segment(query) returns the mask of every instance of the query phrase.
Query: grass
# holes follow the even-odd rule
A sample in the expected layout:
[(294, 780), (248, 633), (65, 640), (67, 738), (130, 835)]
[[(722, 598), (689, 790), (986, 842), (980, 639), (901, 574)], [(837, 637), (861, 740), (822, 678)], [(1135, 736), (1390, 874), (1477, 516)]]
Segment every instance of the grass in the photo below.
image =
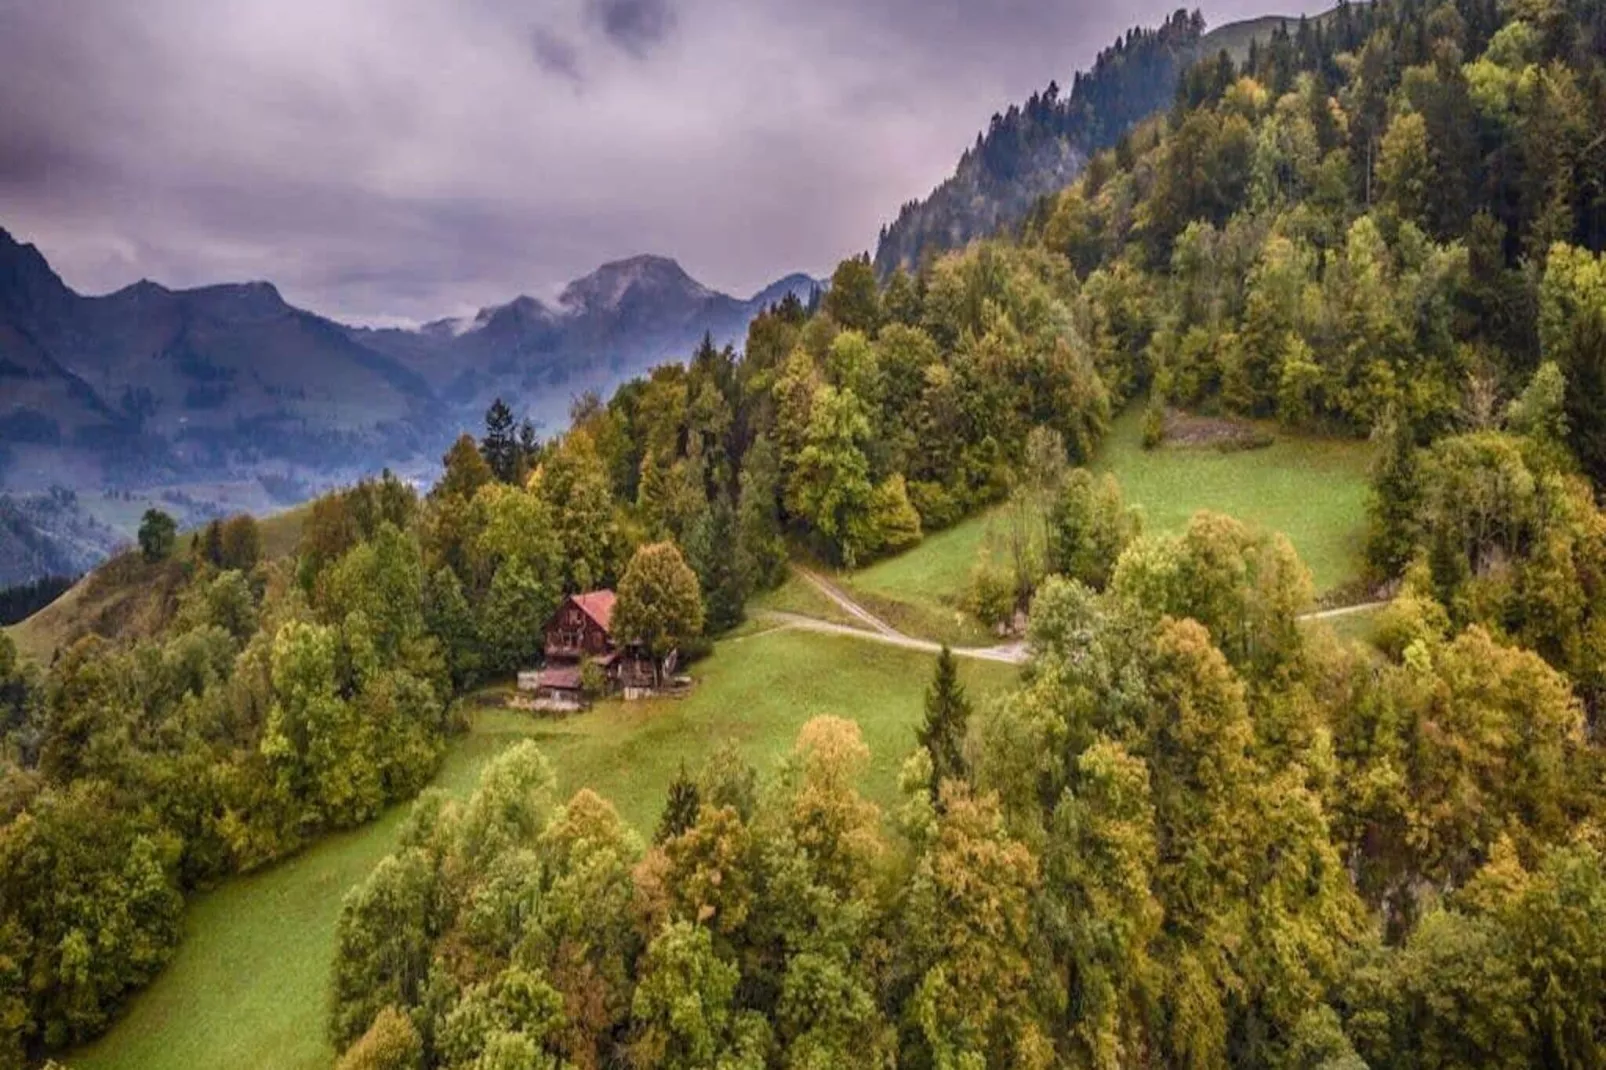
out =
[[(683, 763), (694, 770), (712, 749), (729, 739), (763, 770), (789, 750), (799, 728), (814, 715), (834, 714), (858, 721), (874, 757), (864, 787), (883, 806), (895, 800), (897, 769), (911, 748), (933, 657), (849, 638), (792, 631), (773, 631), (721, 643), (713, 656), (693, 669), (699, 685), (686, 699), (629, 704), (614, 702), (565, 720), (543, 720), (506, 710), (481, 710), (470, 734), (454, 743), (435, 784), (460, 796), (468, 794), (486, 762), (519, 740), (535, 739), (554, 765), (564, 796), (589, 785), (610, 800), (646, 836), (656, 822), (668, 784)], [(323, 1070), (334, 1058), (323, 1039), (328, 977), (341, 898), (392, 848), (406, 807), (396, 807), (373, 825), (332, 837), (267, 872), (233, 880), (195, 899), (186, 916), (186, 938), (166, 971), (134, 1001), (110, 1034), (70, 1058), (76, 1070), (152, 1070), (171, 1067), (230, 1067), (236, 1070)], [(1009, 666), (967, 662), (960, 669), (973, 696), (1000, 690), (1015, 678)]]
[(1371, 448), (1365, 441), (1297, 436), (1278, 431), (1275, 443), (1264, 449), (1228, 452), (1207, 448), (1164, 447), (1146, 452), (1141, 445), (1141, 412), (1135, 407), (1118, 419), (1093, 466), (1096, 471), (1114, 473), (1128, 502), (1143, 509), (1145, 531), (1177, 531), (1198, 511), (1207, 508), (1287, 536), (1313, 574), (1318, 593), (1330, 590), (1360, 577), (1364, 567), (1365, 509)]
[(842, 586), (867, 608), (906, 634), (964, 646), (986, 645), (996, 640), (960, 606), (987, 535), (993, 512), (986, 512), (924, 539), (916, 548), (838, 579)]
[(64, 643), (69, 624), (84, 617), (85, 580), (80, 580), (51, 603), (25, 619), (4, 629), (22, 655), (35, 661), (42, 666), (49, 664), (56, 650)]
[(762, 592), (749, 603), (751, 631), (761, 630), (768, 625), (756, 616), (764, 611), (791, 613), (852, 627), (864, 627), (863, 622), (846, 612), (835, 602), (823, 594), (812, 584), (794, 572), (790, 574), (784, 583), (773, 591)]
[(958, 646), (987, 646), (997, 640), (960, 606), (993, 521), (994, 511), (988, 511), (929, 536), (913, 549), (837, 579), (865, 608), (904, 633)]
[(47, 666), (57, 651), (90, 634), (144, 637), (153, 634), (169, 616), (171, 603), (185, 579), (185, 569), (178, 557), (154, 564), (145, 562), (135, 550), (114, 556), (68, 589), (58, 599), (8, 630), (21, 653)]
[[(1319, 594), (1354, 581), (1362, 574), (1369, 443), (1355, 440), (1298, 436), (1278, 431), (1274, 444), (1264, 449), (1226, 452), (1207, 447), (1166, 447), (1146, 452), (1141, 445), (1141, 410), (1135, 407), (1117, 419), (1091, 468), (1116, 475), (1127, 502), (1142, 510), (1145, 532), (1176, 532), (1197, 512), (1207, 508), (1288, 536), (1313, 575)], [(996, 509), (929, 537), (909, 552), (840, 578), (840, 582), (868, 607), (907, 633), (957, 644), (988, 643), (985, 631), (958, 608), (986, 539)]]

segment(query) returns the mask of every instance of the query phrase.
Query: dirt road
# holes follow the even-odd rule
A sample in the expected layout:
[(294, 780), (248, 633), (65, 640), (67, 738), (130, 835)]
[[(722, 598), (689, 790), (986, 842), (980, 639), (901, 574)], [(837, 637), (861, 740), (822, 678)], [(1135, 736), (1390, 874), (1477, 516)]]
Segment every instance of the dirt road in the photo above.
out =
[[(905, 635), (873, 613), (828, 579), (811, 570), (794, 565), (795, 572), (848, 615), (865, 626), (861, 627), (840, 624), (794, 613), (770, 611), (763, 615), (779, 627), (845, 636), (923, 652), (938, 653), (942, 644)], [(965, 647), (950, 648), (955, 656), (968, 659), (1020, 665), (1029, 659), (1029, 649), (1024, 641), (985, 648)], [(1300, 621), (1329, 621), (1378, 609), (1389, 603), (1385, 602), (1371, 602), (1306, 614), (1300, 617)]]

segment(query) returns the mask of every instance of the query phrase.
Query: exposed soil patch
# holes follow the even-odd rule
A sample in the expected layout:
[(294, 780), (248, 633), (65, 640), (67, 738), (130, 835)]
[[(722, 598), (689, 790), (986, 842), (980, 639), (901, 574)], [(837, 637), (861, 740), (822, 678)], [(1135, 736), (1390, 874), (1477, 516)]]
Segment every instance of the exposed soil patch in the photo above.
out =
[(1276, 440), (1271, 433), (1249, 422), (1227, 418), (1203, 416), (1168, 408), (1164, 420), (1164, 444), (1186, 448), (1212, 448), (1227, 451), (1267, 448)]

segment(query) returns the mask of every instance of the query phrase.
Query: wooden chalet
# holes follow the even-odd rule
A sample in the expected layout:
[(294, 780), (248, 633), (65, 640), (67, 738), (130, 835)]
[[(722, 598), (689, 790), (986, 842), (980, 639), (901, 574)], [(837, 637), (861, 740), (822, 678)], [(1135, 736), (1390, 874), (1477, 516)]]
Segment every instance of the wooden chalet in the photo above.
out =
[(635, 643), (618, 643), (611, 628), (616, 595), (609, 589), (568, 596), (545, 626), (545, 667), (538, 672), (520, 674), (519, 689), (533, 691), (538, 703), (556, 709), (578, 709), (586, 703), (581, 672), (588, 661), (602, 668), (608, 691), (624, 691), (628, 697), (657, 685), (651, 657)]

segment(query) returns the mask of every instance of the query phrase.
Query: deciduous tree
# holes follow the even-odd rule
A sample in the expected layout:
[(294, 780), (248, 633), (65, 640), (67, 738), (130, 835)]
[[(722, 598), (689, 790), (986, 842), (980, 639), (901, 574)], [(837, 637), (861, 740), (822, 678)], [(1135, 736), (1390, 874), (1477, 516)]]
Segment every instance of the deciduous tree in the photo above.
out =
[(702, 599), (696, 575), (687, 565), (679, 550), (671, 543), (658, 543), (643, 547), (635, 554), (620, 583), (613, 619), (614, 632), (624, 641), (641, 644), (654, 658), (655, 666), (686, 641), (701, 634), (705, 623)]

